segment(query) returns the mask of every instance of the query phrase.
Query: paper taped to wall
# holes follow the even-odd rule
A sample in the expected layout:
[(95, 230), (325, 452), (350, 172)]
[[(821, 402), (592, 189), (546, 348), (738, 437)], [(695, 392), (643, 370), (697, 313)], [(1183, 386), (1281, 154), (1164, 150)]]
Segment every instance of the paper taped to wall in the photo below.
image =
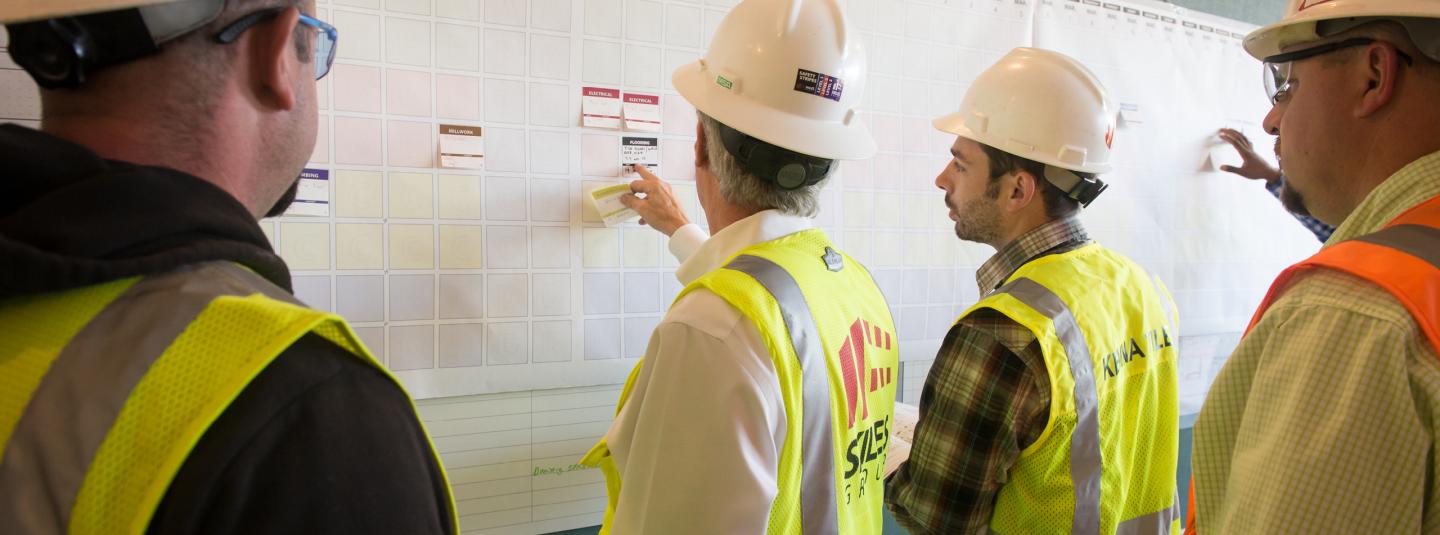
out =
[(482, 127), (440, 124), (439, 129), (439, 154), (440, 166), (444, 168), (465, 169), (482, 169), (484, 165), (484, 150), (483, 131)]
[(624, 93), (623, 111), (625, 127), (629, 130), (652, 132), (661, 132), (661, 116), (660, 97), (656, 95), (651, 95), (632, 93)]
[(323, 217), (329, 215), (329, 195), (330, 191), (329, 170), (306, 168), (301, 171), (294, 201), (286, 211), (285, 216), (316, 216)]
[(619, 129), (621, 125), (621, 114), (622, 108), (619, 91), (614, 89), (591, 87), (583, 87), (582, 92), (582, 126), (593, 128)]

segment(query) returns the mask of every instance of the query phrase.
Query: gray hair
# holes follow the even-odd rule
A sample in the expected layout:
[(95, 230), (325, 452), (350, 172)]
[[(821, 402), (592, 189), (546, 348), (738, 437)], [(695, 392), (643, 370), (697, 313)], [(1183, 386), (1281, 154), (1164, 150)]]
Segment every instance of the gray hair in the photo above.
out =
[(812, 218), (817, 214), (819, 205), (818, 194), (825, 184), (825, 180), (813, 185), (787, 191), (774, 183), (762, 180), (747, 170), (731, 155), (722, 142), (720, 131), (721, 123), (705, 114), (697, 111), (698, 118), (705, 132), (706, 142), (705, 150), (709, 161), (708, 169), (716, 178), (721, 195), (726, 201), (743, 208), (756, 210), (775, 209), (785, 214)]

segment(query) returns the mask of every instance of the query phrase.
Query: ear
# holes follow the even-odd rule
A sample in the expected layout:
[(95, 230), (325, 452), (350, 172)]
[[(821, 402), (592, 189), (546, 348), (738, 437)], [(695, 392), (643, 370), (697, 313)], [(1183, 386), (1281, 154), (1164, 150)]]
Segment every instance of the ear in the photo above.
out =
[(1393, 100), (1399, 84), (1403, 61), (1397, 48), (1392, 44), (1377, 42), (1370, 45), (1363, 50), (1361, 60), (1357, 64), (1362, 65), (1366, 87), (1354, 110), (1355, 117), (1360, 118), (1369, 116), (1379, 111)]
[(1001, 179), (1007, 182), (1002, 192), (1009, 192), (1005, 203), (1009, 211), (1014, 212), (1020, 211), (1034, 202), (1039, 202), (1038, 198), (1043, 185), (1039, 183), (1040, 178), (1027, 171), (1019, 170)]
[(295, 108), (298, 95), (294, 78), (302, 67), (296, 52), (293, 40), (295, 27), (298, 23), (299, 11), (292, 7), (280, 13), (275, 19), (258, 25), (241, 37), (248, 40), (244, 47), (248, 54), (249, 70), (252, 76), (252, 89), (258, 102), (265, 106), (279, 110), (290, 110)]
[(695, 155), (694, 160), (697, 168), (704, 168), (708, 169), (709, 163), (707, 146), (707, 138), (705, 130), (701, 122), (697, 118), (696, 125), (696, 140), (694, 146)]

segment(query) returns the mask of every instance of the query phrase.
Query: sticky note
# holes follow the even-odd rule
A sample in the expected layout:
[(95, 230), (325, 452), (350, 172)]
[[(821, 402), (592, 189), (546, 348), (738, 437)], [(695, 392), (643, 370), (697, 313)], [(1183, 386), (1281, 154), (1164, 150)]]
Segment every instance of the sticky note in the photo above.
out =
[(439, 153), (441, 167), (463, 169), (482, 169), (484, 165), (484, 151), (483, 128), (476, 126), (465, 126), (441, 124), (439, 128)]
[(302, 170), (298, 181), (295, 200), (284, 214), (295, 216), (329, 216), (329, 201), (330, 183), (328, 170), (307, 168)]
[(660, 174), (660, 151), (658, 138), (650, 137), (622, 137), (620, 148), (620, 161), (623, 171), (622, 176), (636, 178), (640, 175), (634, 171), (634, 165), (645, 165), (652, 173)]
[(627, 222), (634, 221), (640, 219), (640, 214), (625, 206), (621, 201), (622, 196), (631, 193), (630, 184), (619, 184), (597, 189), (590, 193), (590, 198), (596, 210), (600, 215), (606, 227), (614, 227)]
[(651, 132), (660, 132), (662, 127), (661, 120), (660, 96), (632, 93), (625, 93), (623, 99), (623, 116), (626, 129), (631, 130)]
[(621, 116), (622, 108), (619, 90), (594, 87), (582, 87), (582, 126), (596, 128), (617, 129), (621, 128)]
[(1120, 118), (1126, 125), (1136, 125), (1145, 123), (1145, 118), (1140, 108), (1137, 104), (1125, 103), (1121, 103)]

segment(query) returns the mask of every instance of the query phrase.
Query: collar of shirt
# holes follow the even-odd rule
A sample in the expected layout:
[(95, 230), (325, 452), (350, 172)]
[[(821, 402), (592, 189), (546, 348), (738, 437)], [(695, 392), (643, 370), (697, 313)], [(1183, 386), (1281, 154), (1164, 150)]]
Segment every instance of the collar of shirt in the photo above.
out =
[(808, 218), (785, 214), (776, 210), (764, 210), (731, 224), (712, 236), (691, 256), (683, 262), (676, 272), (676, 277), (682, 285), (686, 285), (703, 275), (720, 267), (737, 253), (749, 246), (813, 228), (813, 222)]
[(1392, 220), (1411, 208), (1440, 194), (1440, 152), (1435, 152), (1420, 158), (1402, 168), (1375, 188), (1335, 230), (1324, 246), (1328, 247), (1343, 241), (1359, 237), (1379, 230)]
[(1001, 249), (977, 270), (976, 279), (981, 295), (987, 295), (996, 289), (1018, 269), (1033, 259), (1063, 246), (1074, 244), (1081, 244), (1089, 241), (1088, 233), (1076, 217), (1072, 216), (1050, 221), (1027, 232)]

